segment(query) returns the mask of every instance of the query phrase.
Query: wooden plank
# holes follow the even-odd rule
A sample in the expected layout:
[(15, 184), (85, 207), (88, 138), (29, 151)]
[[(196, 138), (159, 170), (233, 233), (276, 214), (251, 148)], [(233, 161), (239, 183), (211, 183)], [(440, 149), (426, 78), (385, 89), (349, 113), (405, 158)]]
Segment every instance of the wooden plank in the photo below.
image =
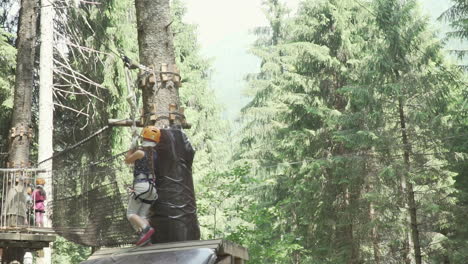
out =
[(244, 264), (249, 258), (247, 249), (228, 241), (220, 240), (207, 240), (203, 241), (189, 241), (155, 244), (150, 246), (140, 247), (114, 248), (107, 248), (101, 249), (94, 253), (88, 260), (110, 257), (110, 256), (152, 254), (163, 252), (177, 251), (201, 248), (207, 248), (215, 250), (220, 257), (229, 259), (225, 264)]
[(41, 249), (47, 247), (49, 247), (49, 242), (37, 241), (0, 241), (0, 248), (11, 247), (29, 248), (32, 249)]
[(228, 255), (229, 256), (225, 256), (221, 258), (222, 259), (218, 261), (217, 264), (233, 264), (233, 257)]
[(232, 255), (232, 256), (246, 260), (249, 260), (248, 250), (247, 249), (243, 247), (228, 241), (223, 240), (219, 251), (219, 255)]
[[(123, 248), (118, 251), (111, 254), (99, 255), (94, 254), (88, 258), (88, 260), (92, 260), (96, 259), (112, 257), (121, 256), (126, 256), (139, 255), (137, 256), (148, 254), (154, 254), (166, 252), (174, 252), (188, 250), (194, 249), (198, 249), (201, 247), (187, 247), (179, 248), (157, 249), (147, 249), (151, 247), (151, 246), (140, 247), (127, 248)], [(210, 248), (208, 247), (202, 247), (205, 248)]]
[(235, 258), (234, 263), (235, 264), (244, 264), (245, 263), (244, 259), (239, 258)]
[[(217, 250), (221, 244), (222, 240), (207, 240), (203, 241), (191, 241), (177, 242), (156, 244), (149, 246), (134, 249), (133, 252), (140, 252), (149, 251), (154, 252), (159, 251), (157, 252), (176, 250), (181, 250), (199, 248), (209, 248)], [(104, 256), (115, 254), (131, 249), (132, 248), (104, 248), (106, 249), (101, 249), (94, 253), (93, 256), (106, 257)]]
[(29, 234), (20, 233), (0, 233), (0, 240), (4, 240), (31, 241), (38, 241), (51, 242), (55, 241), (56, 237), (52, 235)]
[(29, 232), (36, 233), (49, 234), (53, 235), (55, 234), (55, 230), (54, 232), (53, 228), (41, 227), (30, 227), (25, 230)]
[(18, 247), (27, 248), (40, 249), (49, 246), (49, 243), (55, 241), (56, 236), (52, 235), (34, 234), (22, 233), (0, 233), (0, 247)]
[[(108, 125), (111, 126), (124, 126), (131, 127), (133, 124), (133, 120), (129, 119), (122, 120), (120, 119), (109, 119), (108, 121)], [(136, 122), (136, 126), (139, 127), (144, 127), (144, 125), (142, 121), (140, 120)]]

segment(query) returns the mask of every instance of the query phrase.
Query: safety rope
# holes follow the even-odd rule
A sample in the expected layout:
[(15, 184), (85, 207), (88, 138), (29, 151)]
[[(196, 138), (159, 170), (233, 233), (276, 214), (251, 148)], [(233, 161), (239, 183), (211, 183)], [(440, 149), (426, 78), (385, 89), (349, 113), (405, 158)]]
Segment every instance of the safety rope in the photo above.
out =
[(125, 67), (125, 73), (127, 89), (128, 94), (127, 98), (127, 102), (129, 103), (131, 111), (130, 112), (130, 117), (132, 121), (131, 132), (132, 137), (131, 144), (132, 148), (137, 145), (139, 137), (139, 135), (137, 131), (136, 118), (136, 114), (138, 111), (138, 102), (137, 100), (135, 91), (132, 84), (129, 70), (127, 65), (127, 67)]
[(148, 73), (155, 74), (171, 74), (181, 77), (181, 75), (180, 74), (176, 72), (166, 71), (159, 71), (133, 61), (127, 56), (122, 52), (120, 52), (120, 57), (123, 61), (125, 65), (128, 69), (139, 69)]
[(81, 145), (82, 145), (105, 131), (110, 128), (107, 124), (106, 126), (105, 126), (97, 131), (86, 138), (73, 145), (70, 147), (68, 147), (64, 150), (44, 160), (39, 162), (38, 165), (39, 165), (49, 160), (54, 159), (76, 148)]

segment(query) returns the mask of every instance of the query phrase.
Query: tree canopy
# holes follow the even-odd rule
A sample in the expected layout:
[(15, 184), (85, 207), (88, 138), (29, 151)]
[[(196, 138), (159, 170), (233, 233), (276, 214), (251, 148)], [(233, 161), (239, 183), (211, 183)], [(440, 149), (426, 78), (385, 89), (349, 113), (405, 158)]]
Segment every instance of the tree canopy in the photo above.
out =
[[(242, 110), (238, 123), (222, 119), (222, 109), (209, 84), (212, 70), (209, 59), (203, 56), (197, 38), (197, 26), (183, 22), (186, 11), (183, 1), (175, 0), (171, 3), (176, 61), (181, 72), (180, 100), (192, 129), (185, 131), (197, 152), (193, 167), (199, 216), (203, 239), (226, 238), (247, 247), (250, 253), (250, 263), (465, 263), (468, 256), (468, 226), (465, 221), (468, 216), (468, 81), (466, 72), (451, 61), (443, 42), (432, 29), (415, 0), (302, 0), (294, 13), (281, 0), (263, 0), (268, 25), (253, 30), (257, 38), (250, 52), (260, 59), (259, 71), (246, 75), (248, 103)], [(129, 85), (136, 87), (137, 73), (126, 70), (121, 58), (122, 53), (136, 62), (138, 51), (134, 1), (122, 0), (98, 1), (91, 4), (83, 1), (75, 5), (59, 3), (55, 24), (57, 47), (54, 54), (55, 92), (54, 150), (64, 150), (107, 124), (107, 119), (134, 116), (132, 106), (128, 103)], [(2, 14), (0, 21), (4, 29), (0, 33), (0, 142), (6, 142), (11, 116), (16, 50), (14, 44), (16, 19)], [(55, 165), (57, 169), (64, 169), (77, 162), (86, 165), (92, 161), (110, 159), (128, 148), (131, 138), (131, 129), (117, 128)], [(452, 6), (440, 17), (450, 22), (452, 30), (448, 37), (464, 40), (468, 39), (467, 6), (466, 0), (452, 0)], [(72, 263), (86, 258), (90, 250), (60, 239), (56, 244), (55, 263)], [(98, 181), (105, 181), (117, 175), (123, 183), (130, 177), (123, 172), (104, 176)], [(0, 161), (4, 161), (5, 148), (0, 145)], [(33, 106), (37, 108), (37, 90), (35, 86)], [(9, 6), (12, 1), (1, 1), (0, 7)], [(137, 103), (141, 106), (141, 93), (136, 92)], [(467, 53), (465, 49), (457, 51), (461, 58)]]

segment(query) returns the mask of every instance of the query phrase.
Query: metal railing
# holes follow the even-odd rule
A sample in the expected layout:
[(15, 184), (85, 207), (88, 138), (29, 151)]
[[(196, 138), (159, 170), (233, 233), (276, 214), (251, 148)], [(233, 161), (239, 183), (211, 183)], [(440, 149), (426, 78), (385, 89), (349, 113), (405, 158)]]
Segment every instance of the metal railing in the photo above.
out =
[(42, 169), (26, 169), (16, 168), (14, 169), (0, 169), (0, 188), (1, 192), (0, 203), (1, 208), (0, 213), (0, 229), (6, 230), (4, 229), (26, 228), (36, 226), (35, 212), (34, 207), (35, 203), (40, 201), (36, 201), (32, 194), (33, 194), (35, 188), (36, 180), (40, 175), (42, 173), (46, 173), (46, 170)]

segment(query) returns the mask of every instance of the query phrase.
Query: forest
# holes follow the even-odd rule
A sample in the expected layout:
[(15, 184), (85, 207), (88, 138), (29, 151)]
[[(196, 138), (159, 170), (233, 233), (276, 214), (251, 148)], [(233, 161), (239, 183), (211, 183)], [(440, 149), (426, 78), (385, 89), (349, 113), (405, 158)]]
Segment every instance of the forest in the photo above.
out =
[[(194, 184), (202, 239), (223, 238), (248, 248), (251, 263), (317, 264), (404, 263), (462, 264), (468, 261), (468, 163), (468, 78), (466, 60), (468, 45), (453, 50), (446, 48), (447, 41), (468, 41), (468, 1), (450, 0), (451, 7), (438, 18), (450, 25), (450, 32), (443, 37), (431, 27), (417, 0), (301, 0), (293, 13), (282, 0), (263, 0), (262, 5), (269, 24), (254, 29), (256, 40), (250, 51), (261, 61), (258, 71), (245, 76), (246, 86), (243, 91), (249, 99), (236, 120), (223, 119), (223, 108), (209, 84), (212, 70), (210, 59), (202, 55), (197, 37), (197, 26), (183, 22), (187, 10), (183, 0), (170, 0), (176, 62), (181, 72), (180, 100), (191, 128), (184, 130), (196, 151), (193, 167)], [(129, 84), (137, 80), (137, 72), (126, 71), (120, 53), (138, 62), (138, 41), (134, 0), (95, 0), (91, 1), (56, 1), (54, 24), (54, 152), (59, 153), (99, 130), (112, 118), (134, 116), (136, 111), (127, 99), (130, 95)], [(8, 140), (13, 116), (18, 24), (17, 1), (0, 0), (0, 167), (5, 167), (8, 156)], [(105, 136), (54, 162), (54, 171), (68, 170), (72, 160), (83, 165), (112, 158), (127, 149), (133, 136), (129, 128), (119, 127), (106, 132)], [(52, 263), (78, 263), (91, 255), (91, 248), (59, 238), (53, 245)], [(32, 90), (32, 122), (34, 131), (38, 132), (39, 76), (35, 73)], [(37, 160), (38, 144), (35, 137), (31, 146), (31, 160)], [(37, 51), (33, 67), (39, 69)], [(142, 95), (137, 91), (138, 104), (142, 103)]]

